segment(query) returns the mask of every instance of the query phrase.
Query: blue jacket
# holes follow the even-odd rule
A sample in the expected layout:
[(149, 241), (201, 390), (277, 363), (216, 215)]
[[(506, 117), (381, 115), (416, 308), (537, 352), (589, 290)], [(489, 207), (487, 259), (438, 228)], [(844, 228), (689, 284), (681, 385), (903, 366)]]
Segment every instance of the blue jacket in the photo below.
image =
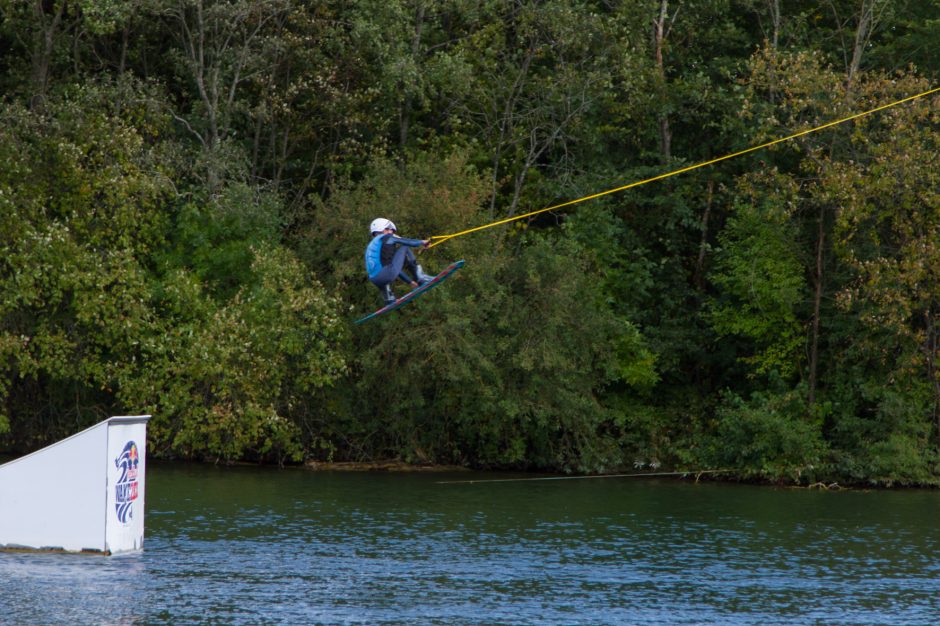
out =
[[(364, 257), (366, 270), (370, 278), (374, 278), (391, 259), (398, 245), (402, 245), (410, 247), (420, 247), (424, 244), (422, 240), (409, 239), (400, 237), (392, 233), (375, 235), (366, 248)], [(410, 282), (410, 278), (402, 277), (406, 282)]]

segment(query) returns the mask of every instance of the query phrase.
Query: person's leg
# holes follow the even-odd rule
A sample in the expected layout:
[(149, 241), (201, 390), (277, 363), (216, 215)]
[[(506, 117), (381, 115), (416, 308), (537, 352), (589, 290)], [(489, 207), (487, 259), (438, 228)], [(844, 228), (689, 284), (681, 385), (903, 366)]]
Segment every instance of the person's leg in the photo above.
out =
[(405, 265), (414, 277), (416, 282), (420, 285), (423, 285), (431, 281), (434, 277), (425, 273), (421, 265), (419, 265), (413, 253), (410, 248), (402, 248), (406, 250)]
[(409, 247), (401, 246), (396, 251), (392, 259), (388, 265), (384, 266), (377, 276), (372, 281), (376, 283), (393, 283), (398, 276), (406, 269), (414, 276), (414, 281), (421, 285), (425, 284), (434, 278), (425, 273), (420, 265), (418, 265), (415, 256)]
[(390, 304), (396, 300), (396, 297), (392, 290), (391, 285), (398, 277), (401, 272), (406, 261), (406, 257), (410, 250), (405, 247), (400, 247), (395, 253), (391, 261), (388, 265), (383, 266), (382, 270), (374, 277), (371, 280), (381, 292), (386, 305)]
[(381, 283), (375, 280), (371, 280), (381, 294), (383, 301), (386, 306), (392, 303), (397, 299), (391, 287), (391, 283)]
[(423, 285), (433, 280), (434, 276), (425, 273), (421, 265), (416, 265), (416, 273), (417, 281), (419, 285)]
[(417, 262), (413, 252), (412, 252), (411, 248), (401, 247), (398, 251), (404, 251), (404, 267), (409, 271), (412, 276), (415, 276), (415, 282), (417, 282)]
[(402, 270), (406, 260), (406, 254), (409, 250), (401, 246), (395, 253), (388, 265), (383, 266), (379, 273), (371, 279), (374, 284), (391, 284), (397, 279)]

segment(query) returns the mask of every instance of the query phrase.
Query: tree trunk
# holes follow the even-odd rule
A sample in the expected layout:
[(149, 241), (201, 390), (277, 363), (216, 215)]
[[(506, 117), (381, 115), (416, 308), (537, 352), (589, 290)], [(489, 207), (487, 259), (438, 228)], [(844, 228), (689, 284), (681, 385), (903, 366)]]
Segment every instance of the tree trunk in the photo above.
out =
[(33, 8), (38, 28), (35, 34), (32, 55), (32, 63), (31, 80), (33, 92), (31, 100), (31, 108), (36, 109), (42, 107), (47, 94), (49, 82), (49, 75), (55, 39), (65, 12), (67, 1), (65, 0), (53, 5), (54, 13), (51, 18), (47, 14), (45, 8), (46, 3), (42, 0), (34, 0)]
[(122, 30), (122, 39), (120, 56), (119, 61), (118, 74), (122, 76), (126, 70), (126, 62), (130, 39), (130, 25), (128, 21)]
[(775, 51), (779, 45), (779, 38), (781, 27), (781, 19), (780, 4), (779, 0), (767, 0), (768, 7), (770, 15), (772, 28), (771, 45)]
[(534, 57), (534, 48), (529, 46), (527, 53), (517, 73), (504, 105), (501, 111), (494, 111), (495, 120), (499, 130), (498, 137), (494, 151), (492, 164), (490, 208), (489, 215), (492, 220), (495, 216), (496, 203), (500, 178), (500, 166), (504, 147), (510, 140), (514, 126), (514, 112), (517, 101), (521, 94), (528, 75), (529, 68)]
[(699, 250), (694, 275), (694, 283), (697, 290), (701, 293), (704, 289), (704, 266), (707, 248), (708, 225), (713, 201), (714, 179), (709, 179), (707, 187), (707, 192), (706, 203), (703, 214), (701, 224), (701, 234)]
[(851, 91), (853, 85), (861, 66), (865, 50), (880, 16), (887, 4), (887, 0), (861, 0), (852, 54), (847, 69), (847, 91)]
[(865, 46), (867, 42), (869, 29), (871, 22), (871, 11), (866, 9), (871, 5), (871, 0), (867, 0), (862, 3), (862, 7), (856, 32), (852, 56), (847, 71), (847, 79), (848, 91), (851, 87), (860, 68)]
[[(403, 152), (406, 149), (409, 130), (412, 104), (412, 96), (407, 92), (408, 86), (403, 82), (401, 87), (403, 91), (402, 98), (399, 108), (400, 132), (400, 147)], [(424, 2), (419, 1), (417, 4), (413, 37), (412, 38), (411, 53), (412, 61), (417, 68), (420, 62), (420, 46), (424, 20), (425, 10)]]
[(825, 207), (821, 205), (819, 209), (818, 220), (818, 233), (816, 249), (815, 288), (814, 292), (813, 315), (811, 328), (808, 381), (808, 396), (807, 400), (810, 410), (815, 403), (818, 374), (820, 322), (821, 314), (821, 306), (823, 294), (825, 227)]
[(937, 370), (936, 361), (938, 350), (938, 335), (934, 317), (934, 306), (928, 306), (925, 315), (925, 351), (927, 372), (933, 394), (933, 420), (938, 450), (940, 448), (940, 376)]
[[(666, 78), (664, 66), (663, 51), (665, 39), (668, 34), (667, 24), (668, 12), (668, 0), (661, 0), (659, 15), (654, 21), (654, 44), (655, 60), (660, 83), (660, 88), (665, 96)], [(662, 111), (659, 116), (660, 140), (660, 148), (665, 160), (669, 160), (671, 153), (671, 132), (668, 115)], [(678, 8), (672, 19), (674, 22)]]

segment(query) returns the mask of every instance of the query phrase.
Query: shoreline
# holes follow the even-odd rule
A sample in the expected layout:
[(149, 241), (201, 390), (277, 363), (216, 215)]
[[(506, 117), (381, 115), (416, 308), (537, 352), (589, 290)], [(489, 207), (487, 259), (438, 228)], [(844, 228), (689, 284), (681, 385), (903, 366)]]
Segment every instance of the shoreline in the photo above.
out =
[(359, 462), (353, 461), (331, 462), (307, 461), (302, 464), (303, 468), (312, 471), (369, 472), (371, 471), (411, 473), (416, 472), (469, 472), (474, 471), (463, 466), (431, 464), (420, 465), (410, 464), (403, 461), (392, 460), (388, 461), (381, 461)]

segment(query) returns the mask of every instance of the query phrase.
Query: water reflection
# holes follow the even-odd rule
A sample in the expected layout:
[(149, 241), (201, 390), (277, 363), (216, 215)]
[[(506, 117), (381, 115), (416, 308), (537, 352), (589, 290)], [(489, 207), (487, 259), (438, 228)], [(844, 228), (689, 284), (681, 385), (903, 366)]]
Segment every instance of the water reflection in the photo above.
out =
[(7, 624), (75, 624), (92, 623), (121, 626), (145, 623), (145, 611), (138, 601), (146, 584), (145, 566), (142, 554), (126, 555), (107, 558), (97, 555), (46, 554), (37, 553), (0, 553), (0, 580), (2, 584), (0, 595), (0, 622)]
[(937, 585), (940, 494), (927, 491), (826, 493), (686, 482), (622, 480), (456, 485), (440, 485), (441, 475), (331, 474), (239, 468), (152, 465), (148, 477), (147, 547), (143, 555), (115, 558), (50, 555), (0, 555), (1, 607), (12, 623), (191, 624), (719, 624), (932, 624), (940, 611)]

